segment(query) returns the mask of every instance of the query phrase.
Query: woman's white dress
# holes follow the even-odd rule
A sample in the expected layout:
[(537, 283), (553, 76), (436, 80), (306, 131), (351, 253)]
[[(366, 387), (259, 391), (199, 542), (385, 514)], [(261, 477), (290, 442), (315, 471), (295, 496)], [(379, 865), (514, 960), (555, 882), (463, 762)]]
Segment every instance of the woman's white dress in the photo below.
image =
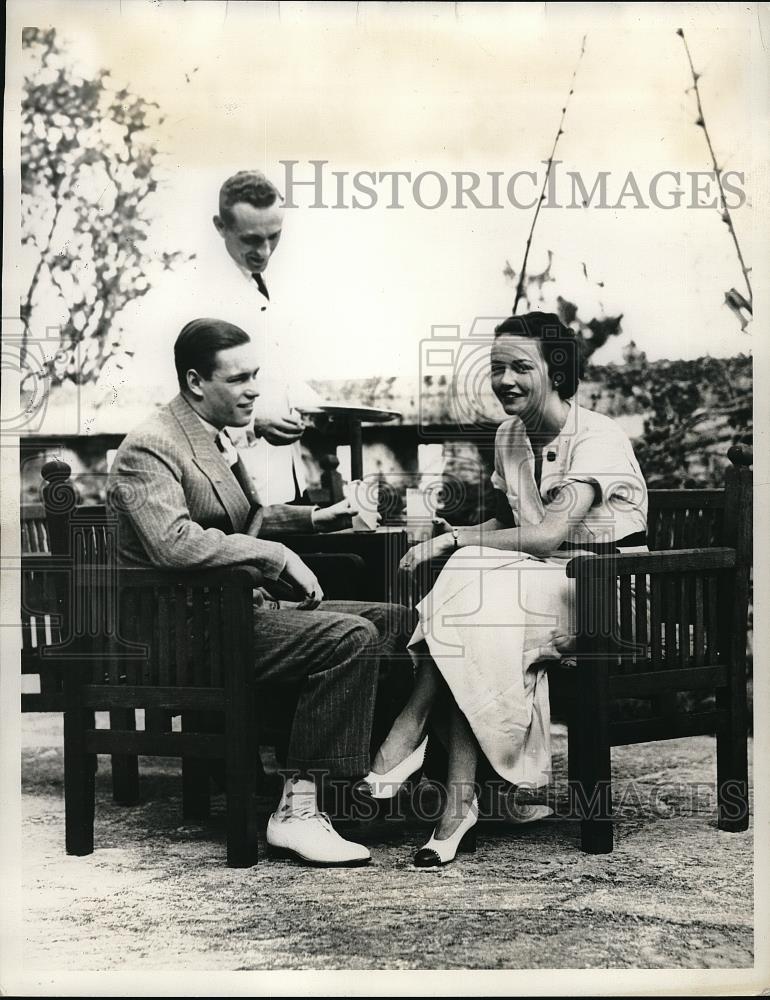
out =
[[(428, 649), (493, 768), (510, 783), (538, 787), (548, 783), (551, 771), (550, 714), (545, 660), (559, 656), (553, 639), (573, 633), (573, 581), (566, 579), (565, 566), (575, 551), (555, 553), (545, 561), (517, 551), (470, 546), (459, 549), (448, 561), (431, 592), (418, 604), (419, 623), (408, 646), (415, 658)], [(559, 503), (559, 488), (569, 482), (587, 482), (594, 486), (596, 498), (590, 512), (568, 533), (569, 544), (613, 542), (646, 528), (647, 490), (630, 442), (620, 427), (606, 416), (572, 404), (566, 424), (556, 439), (544, 449), (539, 492), (534, 479), (534, 456), (522, 423), (517, 417), (503, 421), (496, 435), (493, 486), (507, 495), (516, 524), (539, 524), (549, 503)]]

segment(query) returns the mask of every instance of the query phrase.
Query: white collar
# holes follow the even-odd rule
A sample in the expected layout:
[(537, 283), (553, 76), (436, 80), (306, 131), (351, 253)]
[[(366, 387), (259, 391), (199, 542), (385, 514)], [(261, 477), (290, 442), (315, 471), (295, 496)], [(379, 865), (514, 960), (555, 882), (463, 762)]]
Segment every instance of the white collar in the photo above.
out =
[(200, 414), (196, 413), (196, 415), (206, 431), (212, 436), (217, 446), (222, 453), (226, 461), (231, 467), (237, 463), (239, 457), (237, 448), (229, 433), (227, 427), (219, 429), (203, 418)]
[(212, 438), (216, 439), (220, 433), (220, 429), (214, 426), (194, 410), (193, 411), (205, 430), (209, 433)]
[[(568, 404), (569, 409), (564, 423), (562, 427), (551, 441), (542, 449), (546, 451), (557, 448), (563, 437), (573, 438), (577, 428), (577, 405), (573, 403), (573, 398), (563, 400)], [(531, 452), (532, 448), (525, 424), (519, 417), (519, 431), (523, 443), (526, 449)]]
[(252, 272), (245, 266), (232, 261), (232, 262), (237, 268), (243, 277), (251, 283), (253, 282)]

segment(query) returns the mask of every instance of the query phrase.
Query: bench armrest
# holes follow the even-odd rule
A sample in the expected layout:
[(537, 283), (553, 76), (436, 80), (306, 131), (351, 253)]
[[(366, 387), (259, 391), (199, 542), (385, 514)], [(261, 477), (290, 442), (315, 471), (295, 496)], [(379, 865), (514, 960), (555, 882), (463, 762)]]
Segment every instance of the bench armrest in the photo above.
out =
[[(169, 571), (150, 568), (129, 566), (122, 564), (98, 564), (88, 563), (90, 576), (98, 578), (98, 570), (102, 569), (110, 574), (116, 573), (120, 582), (133, 586), (144, 585), (176, 585), (213, 587), (219, 585), (241, 585), (256, 588), (263, 586), (263, 575), (256, 567), (245, 564), (214, 570)], [(22, 553), (20, 560), (22, 573), (37, 572), (67, 573), (73, 570), (73, 560), (71, 556), (60, 556), (43, 553)]]
[(249, 565), (239, 565), (224, 569), (208, 570), (169, 571), (140, 567), (129, 567), (122, 565), (117, 568), (117, 577), (119, 586), (137, 587), (142, 586), (168, 586), (173, 585), (191, 587), (241, 586), (253, 589), (262, 586), (264, 578), (259, 570)]
[(20, 555), (20, 568), (22, 573), (33, 571), (58, 571), (66, 568), (67, 564), (71, 564), (71, 560), (64, 559), (44, 552), (25, 552)]
[(681, 571), (708, 571), (734, 568), (736, 564), (736, 553), (733, 548), (720, 547), (712, 548), (685, 549), (636, 553), (600, 555), (579, 555), (568, 562), (566, 569), (567, 576), (574, 579), (587, 574), (606, 573), (616, 576), (643, 574), (651, 575)]

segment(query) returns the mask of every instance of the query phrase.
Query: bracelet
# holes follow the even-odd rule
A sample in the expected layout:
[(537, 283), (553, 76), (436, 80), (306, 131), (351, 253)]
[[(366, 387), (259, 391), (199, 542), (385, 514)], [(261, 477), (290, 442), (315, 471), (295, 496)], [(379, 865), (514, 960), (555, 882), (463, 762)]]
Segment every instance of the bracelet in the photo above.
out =
[(458, 527), (453, 525), (452, 530), (452, 536), (454, 545), (454, 549), (457, 549), (459, 547), (458, 536)]

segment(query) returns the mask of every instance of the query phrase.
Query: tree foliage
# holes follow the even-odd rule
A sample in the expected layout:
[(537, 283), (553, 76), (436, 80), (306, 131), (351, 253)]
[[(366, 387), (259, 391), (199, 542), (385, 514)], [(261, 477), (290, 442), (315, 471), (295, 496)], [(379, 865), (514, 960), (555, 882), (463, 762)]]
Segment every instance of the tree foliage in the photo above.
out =
[[(527, 274), (523, 285), (525, 308), (556, 312), (563, 323), (578, 333), (587, 364), (586, 379), (601, 386), (606, 405), (609, 396), (613, 413), (644, 414), (644, 431), (633, 445), (650, 488), (706, 487), (723, 485), (727, 451), (731, 444), (750, 445), (752, 438), (752, 359), (745, 355), (724, 359), (711, 357), (650, 362), (632, 341), (624, 350), (624, 364), (596, 364), (594, 354), (622, 330), (622, 315), (606, 315), (599, 295), (588, 296), (598, 305), (597, 316), (582, 316), (577, 305), (556, 292), (560, 282), (554, 273), (554, 254), (548, 250), (548, 263), (541, 273)], [(582, 274), (591, 290), (602, 290), (603, 282), (590, 279), (584, 264)], [(508, 262), (503, 273), (513, 283), (519, 278)]]
[(61, 322), (58, 351), (47, 362), (48, 374), (55, 380), (69, 379), (79, 384), (96, 381), (106, 362), (132, 353), (123, 343), (118, 317), (127, 302), (148, 292), (155, 273), (185, 258), (181, 252), (154, 251), (149, 236), (151, 199), (159, 184), (158, 147), (151, 137), (163, 120), (157, 105), (112, 82), (109, 71), (103, 69), (90, 78), (80, 75), (52, 29), (25, 28), (22, 40), (26, 69), (21, 114), (22, 241), (30, 270), (19, 309), (26, 339), (40, 334), (35, 312), (56, 302)]
[(733, 444), (752, 445), (752, 358), (744, 355), (723, 359), (708, 356), (691, 360), (660, 360), (651, 364), (632, 342), (625, 351), (624, 365), (592, 366), (587, 376), (602, 384), (605, 390), (633, 402), (629, 410), (645, 414), (643, 435), (633, 444), (648, 485), (652, 488), (723, 487), (728, 448)]

